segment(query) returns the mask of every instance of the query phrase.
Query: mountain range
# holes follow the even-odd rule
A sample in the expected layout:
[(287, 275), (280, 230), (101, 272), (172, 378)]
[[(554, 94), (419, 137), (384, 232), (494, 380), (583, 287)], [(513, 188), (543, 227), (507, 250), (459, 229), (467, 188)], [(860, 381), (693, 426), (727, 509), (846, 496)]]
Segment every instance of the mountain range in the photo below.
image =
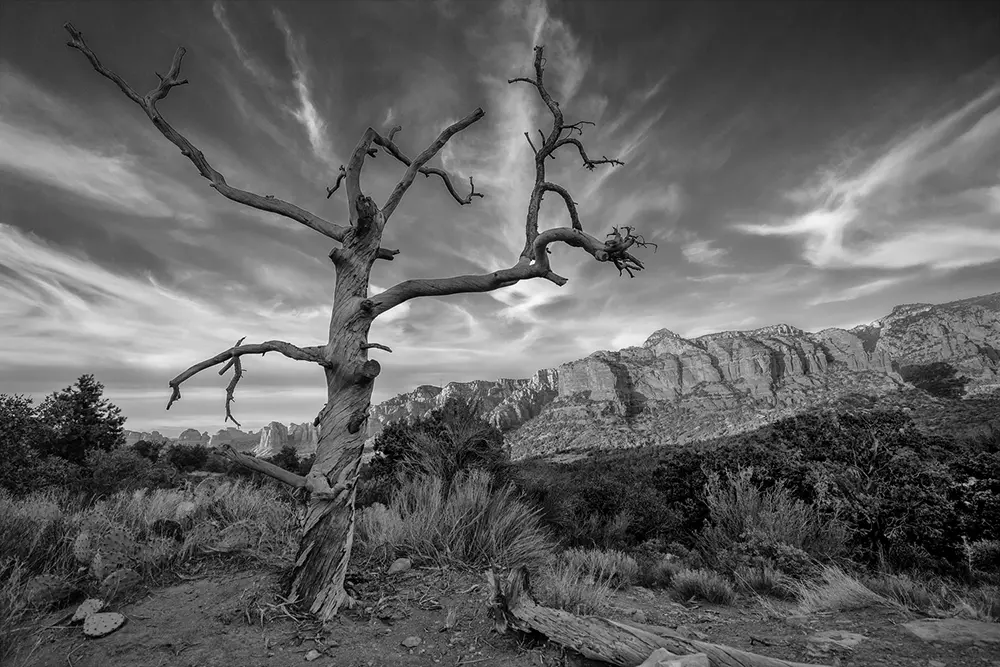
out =
[[(945, 361), (967, 380), (966, 395), (981, 400), (1000, 390), (1000, 292), (942, 304), (909, 304), (896, 306), (888, 315), (874, 322), (848, 330), (832, 328), (810, 333), (784, 323), (748, 331), (719, 332), (687, 340), (665, 328), (652, 333), (641, 346), (592, 353), (588, 357), (539, 371), (527, 379), (482, 380), (438, 386), (424, 385), (374, 406), (366, 426), (370, 443), (388, 422), (425, 416), (453, 397), (477, 403), (487, 419), (503, 430), (515, 458), (574, 450), (682, 443), (744, 432), (807, 409), (858, 395), (881, 397), (890, 402), (913, 393), (900, 371)], [(259, 456), (270, 456), (289, 443), (303, 455), (314, 453), (318, 434), (311, 424), (285, 426), (274, 421), (259, 432), (244, 433), (231, 427), (211, 436), (189, 428), (178, 441), (216, 446), (226, 443)]]

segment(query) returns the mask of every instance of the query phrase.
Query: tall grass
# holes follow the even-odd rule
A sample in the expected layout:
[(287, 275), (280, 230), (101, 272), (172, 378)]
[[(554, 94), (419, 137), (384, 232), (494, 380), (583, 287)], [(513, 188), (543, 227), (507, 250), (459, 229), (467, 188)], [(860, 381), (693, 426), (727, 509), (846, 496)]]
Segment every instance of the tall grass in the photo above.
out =
[(553, 549), (550, 537), (540, 524), (539, 513), (520, 500), (512, 487), (495, 485), (489, 473), (479, 469), (458, 472), (447, 493), (440, 477), (420, 475), (403, 482), (388, 506), (377, 503), (361, 512), (357, 518), (355, 540), (362, 551), (370, 555), (382, 553), (387, 557), (405, 555), (418, 562), (461, 563), (483, 567), (511, 567), (522, 564), (536, 568)]
[(614, 590), (605, 579), (600, 579), (585, 571), (578, 563), (560, 557), (549, 560), (541, 569), (535, 581), (537, 599), (544, 605), (565, 610), (577, 614), (598, 614), (608, 609)]
[[(31, 608), (27, 594), (33, 578), (41, 575), (62, 580), (84, 589), (97, 587), (97, 582), (78, 572), (72, 551), (73, 540), (85, 527), (97, 524), (122, 527), (133, 537), (138, 537), (159, 519), (179, 519), (185, 531), (183, 547), (173, 556), (172, 562), (180, 563), (206, 553), (212, 553), (222, 531), (231, 526), (242, 526), (251, 537), (248, 553), (257, 558), (269, 559), (291, 556), (296, 534), (295, 507), (285, 501), (286, 494), (272, 487), (229, 482), (218, 485), (205, 484), (188, 489), (163, 489), (122, 492), (88, 505), (72, 494), (48, 491), (16, 499), (0, 491), (0, 663), (9, 657), (37, 609)], [(134, 567), (145, 576), (158, 571), (162, 563), (137, 562)]]
[(605, 582), (613, 588), (618, 589), (624, 588), (634, 584), (639, 579), (639, 565), (634, 558), (622, 552), (614, 550), (582, 549), (575, 548), (565, 550), (559, 557), (596, 580)]

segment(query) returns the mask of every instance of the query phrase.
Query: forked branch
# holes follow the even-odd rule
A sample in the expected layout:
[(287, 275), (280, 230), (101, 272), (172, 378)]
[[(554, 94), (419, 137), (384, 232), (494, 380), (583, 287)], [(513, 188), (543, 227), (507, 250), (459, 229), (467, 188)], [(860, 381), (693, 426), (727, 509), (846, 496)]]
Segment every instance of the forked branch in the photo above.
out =
[[(537, 147), (526, 131), (525, 136), (535, 155), (535, 183), (530, 197), (525, 223), (525, 243), (520, 256), (530, 261), (538, 258), (534, 253), (535, 241), (539, 234), (538, 219), (542, 197), (547, 190), (559, 193), (566, 203), (574, 230), (582, 231), (583, 228), (574, 202), (564, 189), (545, 180), (545, 159), (554, 158), (554, 153), (559, 147), (569, 144), (576, 146), (587, 169), (592, 170), (599, 165), (625, 165), (621, 160), (604, 156), (596, 160), (590, 158), (580, 140), (571, 136), (575, 132), (582, 135), (584, 125), (595, 125), (590, 121), (583, 121), (567, 124), (557, 101), (552, 98), (544, 83), (544, 48), (536, 45), (533, 66), (535, 74), (534, 78), (518, 77), (509, 79), (507, 83), (524, 82), (533, 85), (553, 117), (552, 129), (547, 136), (540, 129), (541, 142)], [(570, 135), (564, 137), (564, 131)]]
[(291, 359), (316, 363), (327, 368), (329, 364), (324, 355), (324, 346), (316, 346), (301, 348), (283, 341), (273, 340), (257, 344), (241, 345), (244, 339), (240, 339), (235, 346), (210, 358), (193, 365), (168, 382), (172, 392), (166, 408), (168, 411), (174, 402), (181, 399), (180, 384), (202, 371), (222, 363), (227, 362), (218, 374), (223, 375), (230, 367), (234, 367), (234, 377), (227, 388), (226, 401), (226, 420), (232, 420), (238, 427), (240, 426), (231, 413), (231, 404), (234, 400), (234, 391), (243, 373), (240, 357), (247, 354), (264, 354), (268, 352), (277, 352)]
[(383, 147), (388, 153), (407, 166), (407, 169), (382, 208), (383, 216), (387, 220), (398, 205), (402, 197), (412, 184), (417, 172), (426, 176), (437, 175), (442, 179), (449, 192), (460, 205), (470, 204), (473, 196), (484, 197), (482, 193), (475, 192), (474, 184), (470, 176), (471, 193), (464, 198), (459, 196), (446, 172), (440, 169), (425, 166), (444, 146), (451, 137), (465, 129), (483, 117), (486, 113), (479, 107), (473, 113), (444, 129), (431, 145), (412, 160), (402, 153), (393, 141), (393, 137), (402, 127), (396, 126), (391, 129), (387, 138), (374, 132), (373, 142)]
[(230, 186), (222, 174), (210, 165), (203, 153), (166, 121), (156, 107), (157, 102), (165, 97), (173, 87), (186, 84), (188, 80), (180, 78), (181, 63), (186, 51), (182, 46), (176, 50), (170, 67), (165, 76), (158, 75), (159, 85), (142, 97), (117, 74), (103, 65), (95, 54), (86, 44), (81, 33), (69, 22), (63, 26), (71, 37), (68, 45), (84, 54), (98, 73), (115, 83), (127, 97), (141, 107), (156, 128), (188, 158), (219, 193), (232, 201), (294, 220), (334, 240), (342, 241), (347, 232), (347, 228), (330, 222), (308, 211), (275, 197), (266, 197)]
[[(375, 317), (413, 298), (425, 296), (441, 296), (460, 293), (485, 292), (509, 286), (526, 279), (543, 278), (561, 286), (568, 280), (551, 270), (547, 247), (557, 241), (583, 249), (599, 262), (612, 262), (622, 276), (626, 271), (631, 277), (645, 265), (628, 251), (634, 247), (656, 246), (633, 232), (633, 227), (615, 227), (603, 241), (584, 232), (576, 203), (566, 188), (545, 180), (545, 159), (561, 146), (568, 144), (576, 146), (587, 168), (592, 169), (598, 165), (623, 165), (620, 160), (604, 157), (595, 161), (588, 156), (582, 142), (571, 136), (562, 137), (563, 132), (582, 134), (582, 125), (594, 125), (588, 120), (565, 125), (558, 103), (551, 97), (544, 84), (544, 68), (543, 47), (536, 45), (534, 61), (535, 78), (520, 77), (509, 79), (509, 83), (524, 82), (533, 85), (553, 116), (553, 127), (548, 136), (540, 131), (542, 143), (537, 147), (526, 131), (525, 137), (535, 154), (535, 183), (530, 197), (526, 219), (526, 242), (517, 262), (509, 268), (485, 274), (471, 274), (443, 278), (406, 280), (365, 301), (367, 310)], [(564, 200), (571, 222), (571, 227), (560, 227), (539, 232), (538, 217), (543, 196), (547, 192), (554, 192)], [(398, 129), (392, 128), (390, 139)]]

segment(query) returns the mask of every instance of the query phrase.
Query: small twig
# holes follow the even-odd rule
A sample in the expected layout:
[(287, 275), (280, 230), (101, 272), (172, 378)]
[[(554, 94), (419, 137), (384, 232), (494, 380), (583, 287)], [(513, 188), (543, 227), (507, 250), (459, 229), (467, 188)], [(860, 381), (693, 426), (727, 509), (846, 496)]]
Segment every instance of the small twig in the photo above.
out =
[(370, 349), (379, 349), (390, 353), (393, 351), (387, 346), (382, 344), (376, 343), (361, 343), (359, 347), (363, 350)]
[(339, 173), (336, 180), (335, 185), (331, 188), (327, 188), (327, 199), (329, 199), (339, 188), (344, 178), (346, 178), (346, 169), (345, 165), (341, 165), (339, 169)]

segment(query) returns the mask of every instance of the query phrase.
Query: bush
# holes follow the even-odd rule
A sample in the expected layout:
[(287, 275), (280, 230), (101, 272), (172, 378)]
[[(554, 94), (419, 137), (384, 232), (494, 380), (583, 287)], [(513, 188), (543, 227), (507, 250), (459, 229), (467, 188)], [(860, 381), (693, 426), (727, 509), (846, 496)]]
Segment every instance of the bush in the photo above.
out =
[(88, 491), (106, 496), (121, 490), (134, 490), (148, 485), (153, 466), (149, 459), (138, 454), (135, 450), (128, 448), (122, 448), (110, 451), (95, 450), (88, 453), (86, 463), (89, 473)]
[(735, 601), (736, 593), (729, 581), (720, 575), (710, 570), (692, 569), (682, 569), (674, 574), (671, 585), (671, 593), (677, 599), (681, 600), (700, 599), (714, 604), (729, 605)]
[(743, 566), (736, 569), (733, 573), (738, 584), (743, 590), (764, 596), (787, 600), (794, 598), (794, 580), (781, 571), (764, 565), (756, 566)]
[(509, 454), (500, 431), (480, 416), (478, 407), (455, 399), (449, 399), (441, 409), (432, 411), (428, 417), (410, 423), (396, 422), (387, 426), (375, 440), (374, 449), (379, 455), (372, 462), (371, 467), (373, 474), (389, 479), (396, 479), (398, 474), (432, 476), (441, 479), (446, 493), (454, 478), (462, 471), (477, 467), (483, 469), (500, 481), (506, 481)]
[(970, 567), (973, 571), (979, 571), (992, 574), (1000, 574), (1000, 540), (983, 540), (970, 543), (966, 546), (968, 560)]
[(210, 453), (208, 448), (203, 445), (186, 445), (174, 444), (168, 448), (164, 456), (167, 462), (179, 471), (184, 472), (192, 472), (200, 469), (207, 463)]
[(765, 491), (753, 482), (753, 468), (727, 474), (724, 483), (717, 474), (710, 475), (705, 488), (705, 501), (709, 509), (711, 525), (703, 530), (698, 541), (703, 555), (708, 562), (731, 571), (742, 568), (773, 568), (793, 576), (803, 576), (811, 569), (811, 556), (821, 560), (833, 558), (843, 553), (848, 537), (848, 529), (836, 516), (824, 516), (816, 507), (794, 498), (781, 481)]

